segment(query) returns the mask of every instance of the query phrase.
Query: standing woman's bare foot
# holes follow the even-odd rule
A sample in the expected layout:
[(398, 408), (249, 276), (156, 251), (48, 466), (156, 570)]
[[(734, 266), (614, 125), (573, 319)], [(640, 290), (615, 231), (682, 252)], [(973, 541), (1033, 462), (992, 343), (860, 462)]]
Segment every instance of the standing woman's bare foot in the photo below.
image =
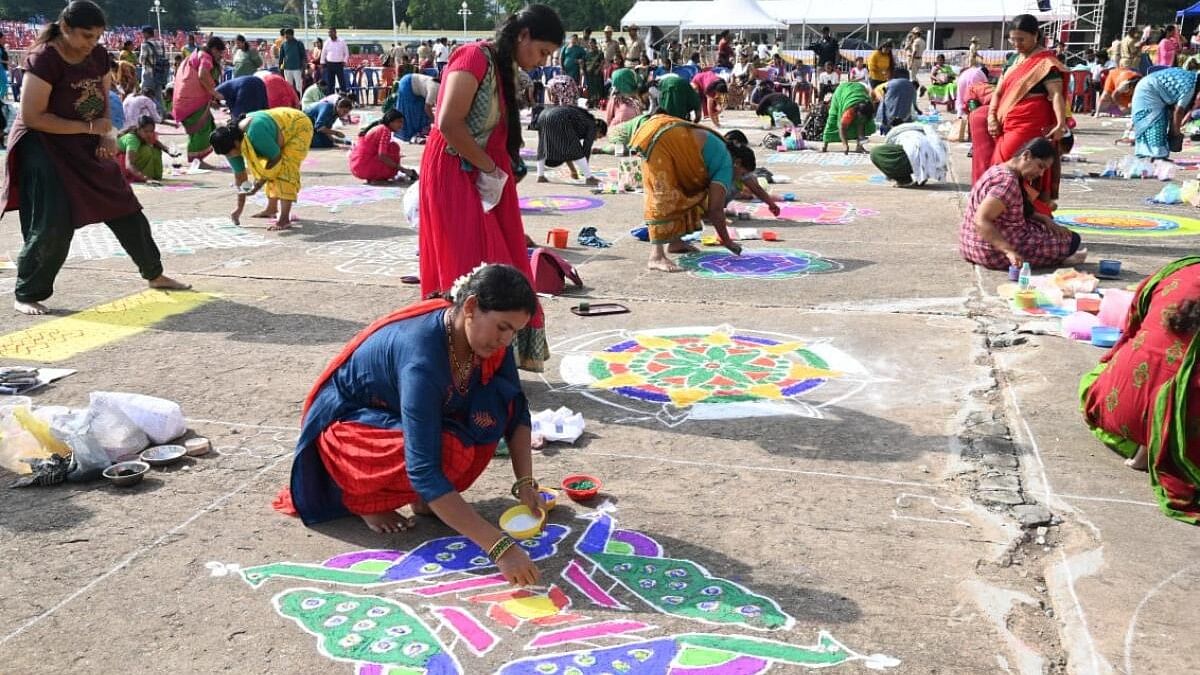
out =
[(648, 262), (647, 268), (651, 270), (672, 273), (682, 272), (682, 268), (668, 258), (664, 257), (662, 258), (651, 258)]
[(22, 314), (34, 316), (47, 314), (49, 312), (48, 308), (38, 302), (24, 302), (17, 300), (12, 304), (15, 311)]
[(395, 511), (387, 511), (379, 513), (361, 515), (361, 517), (371, 530), (380, 533), (397, 533), (402, 532), (415, 526), (415, 519), (407, 518)]
[(254, 214), (250, 217), (260, 219), (273, 218), (277, 217), (277, 212), (272, 210), (264, 209), (264, 210)]
[(1140, 471), (1146, 471), (1148, 468), (1148, 457), (1147, 448), (1140, 445), (1134, 457), (1128, 459), (1124, 462), (1126, 466), (1132, 469)]
[(162, 290), (189, 290), (193, 287), (189, 284), (178, 281), (164, 275), (161, 275), (147, 282), (150, 288)]

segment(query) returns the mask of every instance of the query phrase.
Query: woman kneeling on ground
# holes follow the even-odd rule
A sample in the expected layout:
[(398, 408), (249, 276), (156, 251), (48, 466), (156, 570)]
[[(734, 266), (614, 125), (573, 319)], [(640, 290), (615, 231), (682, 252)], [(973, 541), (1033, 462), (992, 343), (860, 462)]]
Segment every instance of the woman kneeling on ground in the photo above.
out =
[(1092, 432), (1110, 448), (1127, 458), (1127, 467), (1148, 471), (1161, 511), (1174, 518), (1195, 525), (1200, 524), (1200, 397), (1194, 367), (1199, 341), (1195, 338), (1200, 324), (1200, 257), (1191, 256), (1169, 264), (1144, 281), (1135, 294), (1121, 339), (1080, 382), (1081, 409)]
[(118, 147), (121, 166), (127, 181), (134, 182), (161, 181), (163, 177), (162, 153), (166, 152), (174, 157), (179, 157), (181, 153), (171, 153), (160, 141), (155, 131), (156, 125), (154, 118), (143, 115), (137, 122), (136, 126), (127, 129), (118, 137)]
[(665, 254), (695, 252), (695, 248), (683, 241), (683, 237), (701, 229), (705, 218), (715, 227), (722, 245), (739, 256), (743, 248), (729, 237), (724, 208), (734, 192), (734, 179), (755, 171), (754, 152), (744, 145), (730, 144), (716, 131), (666, 114), (655, 114), (644, 122), (633, 134), (629, 146), (643, 157), (643, 178), (645, 193), (644, 219), (653, 249), (647, 265), (651, 270), (676, 272), (682, 269)]
[(359, 140), (350, 151), (349, 166), (352, 175), (369, 183), (381, 183), (395, 181), (399, 174), (404, 174), (410, 182), (417, 179), (416, 170), (404, 168), (401, 164), (401, 150), (393, 135), (403, 129), (406, 122), (404, 115), (395, 108), (386, 112), (381, 118), (359, 132)]
[[(300, 168), (309, 151), (313, 134), (313, 124), (306, 114), (296, 108), (275, 108), (252, 113), (244, 118), (235, 118), (212, 133), (211, 143), (215, 152), (226, 157), (235, 173), (235, 182), (239, 186), (236, 209), (231, 215), (234, 224), (239, 224), (247, 196), (255, 194), (265, 185), (268, 199), (267, 208), (251, 217), (260, 218), (274, 218), (278, 215), (277, 222), (267, 229), (274, 231), (289, 229), (293, 223), (291, 209), (301, 188)], [(241, 189), (248, 179), (248, 175), (255, 176), (255, 183), (250, 191)]]
[(960, 252), (965, 260), (992, 269), (1001, 270), (1027, 262), (1034, 266), (1074, 265), (1082, 263), (1086, 257), (1079, 235), (1055, 223), (1049, 216), (1036, 212), (1022, 183), (1037, 178), (1055, 162), (1057, 149), (1048, 139), (1040, 137), (1030, 141), (1009, 160), (989, 168), (973, 186), (960, 228)]
[(530, 415), (510, 344), (537, 310), (537, 299), (526, 277), (512, 266), (483, 265), (453, 284), (452, 301), (438, 299), (422, 301), (379, 319), (353, 339), (326, 368), (307, 397), (289, 487), (281, 492), (273, 504), (278, 511), (297, 516), (308, 526), (353, 514), (358, 515), (377, 533), (395, 533), (414, 527), (416, 521), (397, 512), (406, 505), (416, 514), (432, 514), (488, 552), (508, 581), (524, 585), (537, 583), (538, 571), (521, 547), (474, 510), (461, 496), (485, 471), (501, 439), (508, 441), (515, 480), (513, 494), (535, 512), (542, 508), (532, 467)]

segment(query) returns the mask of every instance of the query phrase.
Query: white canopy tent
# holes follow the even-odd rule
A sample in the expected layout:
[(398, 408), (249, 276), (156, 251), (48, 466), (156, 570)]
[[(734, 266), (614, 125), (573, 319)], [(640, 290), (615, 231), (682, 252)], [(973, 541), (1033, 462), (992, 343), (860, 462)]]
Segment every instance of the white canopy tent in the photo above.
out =
[(786, 24), (768, 15), (755, 0), (713, 0), (709, 2), (687, 3), (701, 5), (696, 10), (685, 14), (677, 14), (679, 23), (687, 30), (786, 30)]

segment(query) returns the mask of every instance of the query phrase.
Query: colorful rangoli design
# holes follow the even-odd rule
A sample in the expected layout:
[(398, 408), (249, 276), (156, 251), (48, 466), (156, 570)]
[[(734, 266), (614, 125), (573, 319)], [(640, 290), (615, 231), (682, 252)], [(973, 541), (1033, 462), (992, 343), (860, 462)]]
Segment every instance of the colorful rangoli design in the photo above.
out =
[[(233, 225), (228, 218), (203, 218), (192, 220), (169, 220), (150, 223), (153, 237), (161, 253), (169, 255), (190, 255), (202, 250), (246, 248), (268, 246), (275, 243), (256, 233)], [(88, 227), (77, 230), (73, 239), (68, 260), (95, 260), (128, 256), (110, 230), (105, 227)]]
[[(302, 187), (296, 205), (298, 207), (319, 207), (335, 210), (347, 206), (363, 205), (392, 200), (400, 202), (406, 189), (394, 187), (363, 185), (338, 185), (336, 186), (318, 186)], [(260, 192), (253, 198), (257, 203), (266, 204), (265, 193)]]
[[(807, 183), (823, 185), (876, 185), (885, 186), (889, 184), (888, 179), (881, 174), (873, 174), (838, 172), (820, 172), (802, 174), (794, 180), (799, 183)], [(781, 195), (775, 194), (778, 200)]]
[(693, 276), (726, 280), (730, 279), (747, 280), (777, 280), (792, 279), (809, 275), (840, 271), (842, 267), (839, 263), (821, 257), (817, 254), (795, 249), (771, 249), (765, 250), (744, 251), (740, 256), (722, 251), (704, 251), (682, 255), (678, 260), (680, 266), (689, 271)]
[[(848, 202), (818, 202), (814, 203), (792, 202), (778, 202), (781, 210), (779, 219), (818, 224), (847, 224), (853, 222), (858, 217), (873, 217), (880, 214), (876, 210), (856, 207)], [(776, 218), (770, 211), (767, 205), (761, 202), (732, 202), (728, 208), (735, 213), (748, 213), (752, 218), (768, 220)]]
[(863, 366), (824, 340), (806, 340), (794, 337), (722, 326), (672, 329), (640, 332), (612, 331), (580, 337), (554, 347), (563, 356), (560, 373), (569, 389), (615, 407), (655, 418), (672, 427), (689, 419), (715, 419), (788, 414), (819, 417), (821, 408), (854, 394), (871, 381)]
[(577, 211), (597, 208), (603, 205), (604, 201), (597, 198), (574, 196), (541, 196), (539, 197), (524, 197), (519, 200), (520, 209), (525, 212), (540, 213), (558, 211)]
[[(276, 612), (312, 636), (322, 657), (355, 665), (355, 675), (450, 675), (491, 671), (478, 659), (489, 655), (508, 636), (514, 636), (516, 658), (495, 671), (502, 674), (591, 675), (624, 673), (647, 675), (757, 675), (777, 664), (819, 668), (857, 662), (873, 669), (893, 668), (901, 662), (886, 655), (857, 653), (821, 630), (815, 645), (790, 644), (783, 635), (795, 622), (776, 602), (727, 579), (716, 577), (694, 561), (667, 557), (658, 541), (638, 531), (618, 529), (610, 506), (584, 516), (592, 522), (574, 544), (575, 553), (560, 577), (598, 611), (622, 615), (594, 620), (572, 611), (570, 596), (553, 583), (544, 589), (513, 589), (498, 574), (477, 574), (495, 568), (478, 547), (459, 536), (429, 540), (411, 551), (369, 550), (344, 553), (319, 564), (278, 563), (242, 569), (237, 564), (209, 563), (209, 569), (220, 567), (220, 577), (242, 578), (256, 589), (270, 581), (291, 579), (361, 588), (387, 584), (395, 586), (387, 597), (308, 586), (279, 590), (271, 600)], [(613, 592), (670, 617), (734, 629), (773, 631), (775, 640), (734, 634), (693, 633), (645, 635), (659, 627), (629, 616), (630, 607), (612, 597)], [(552, 558), (571, 529), (552, 523), (540, 536), (521, 544), (535, 561)], [(418, 608), (397, 599), (407, 595), (438, 598), (439, 604), (423, 604)], [(480, 589), (499, 585), (505, 588), (480, 593)]]
[(1144, 237), (1167, 236), (1183, 236), (1200, 234), (1200, 219), (1161, 213), (1101, 209), (1061, 209), (1055, 213), (1055, 222), (1081, 234)]
[(373, 276), (400, 277), (417, 274), (419, 265), (417, 254), (417, 241), (414, 237), (395, 240), (344, 240), (326, 243), (308, 249), (306, 255), (337, 260), (336, 270), (341, 273)]

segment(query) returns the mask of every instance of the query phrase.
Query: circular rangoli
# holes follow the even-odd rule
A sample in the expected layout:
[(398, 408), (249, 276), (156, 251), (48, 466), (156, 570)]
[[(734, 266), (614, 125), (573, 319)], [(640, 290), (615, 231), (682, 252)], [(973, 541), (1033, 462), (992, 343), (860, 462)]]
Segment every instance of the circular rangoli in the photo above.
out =
[(573, 211), (597, 208), (604, 204), (603, 200), (589, 197), (567, 196), (543, 196), (539, 197), (524, 197), (519, 200), (520, 210), (530, 212), (565, 211)]
[[(781, 211), (779, 219), (820, 224), (847, 224), (852, 222), (858, 217), (868, 217), (877, 216), (879, 212), (872, 209), (859, 208), (847, 202), (823, 202), (811, 203), (778, 201)], [(736, 213), (749, 213), (753, 219), (775, 219), (767, 205), (761, 202), (733, 202), (729, 208)]]
[(824, 340), (806, 340), (793, 336), (720, 326), (664, 329), (638, 332), (610, 331), (583, 336), (554, 347), (554, 351), (564, 354), (561, 369), (563, 380), (585, 395), (618, 408), (643, 413), (672, 426), (688, 419), (721, 419), (767, 415), (792, 414), (820, 416), (820, 408), (858, 392), (870, 379), (862, 365)]
[(817, 254), (795, 249), (771, 249), (767, 250), (745, 251), (741, 256), (722, 251), (705, 251), (683, 255), (678, 260), (679, 264), (694, 276), (717, 279), (781, 280), (802, 277), (806, 275), (839, 271), (841, 264), (821, 257)]
[(1088, 234), (1120, 236), (1182, 236), (1200, 234), (1200, 219), (1161, 213), (1099, 209), (1101, 210), (1062, 209), (1055, 213), (1055, 222), (1077, 232)]

